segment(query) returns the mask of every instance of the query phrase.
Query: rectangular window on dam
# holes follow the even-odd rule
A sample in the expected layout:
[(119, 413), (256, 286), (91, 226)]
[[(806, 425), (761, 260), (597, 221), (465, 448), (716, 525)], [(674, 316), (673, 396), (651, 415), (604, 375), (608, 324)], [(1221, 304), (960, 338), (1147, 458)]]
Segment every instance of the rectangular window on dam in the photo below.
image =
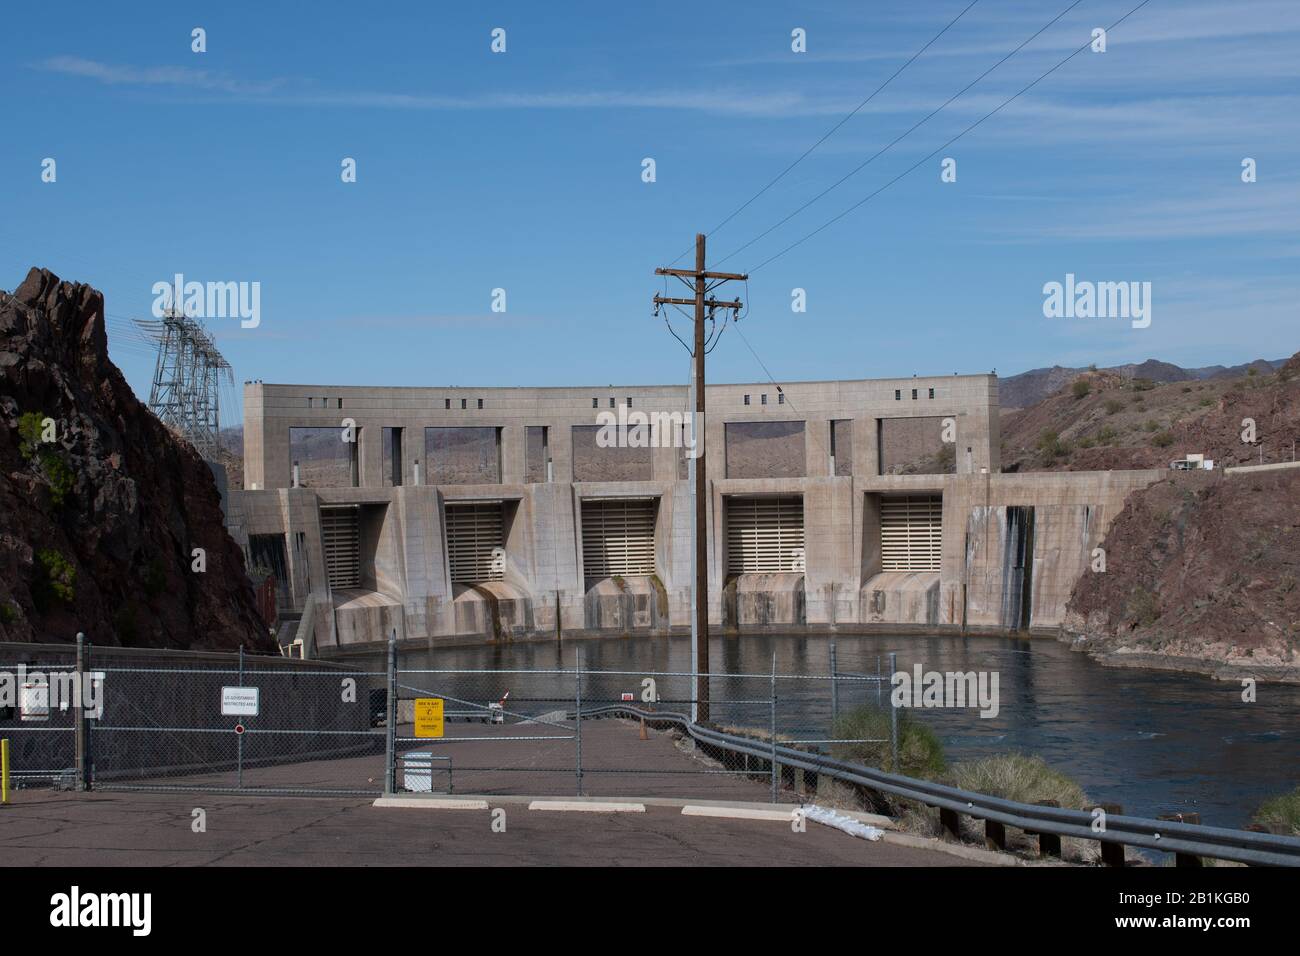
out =
[(500, 429), (493, 427), (426, 427), (425, 432), (425, 459), (427, 466), (427, 477), (423, 480), (429, 484), (499, 484), (501, 471), (500, 454)]
[(805, 425), (804, 421), (759, 421), (725, 424), (725, 446), (726, 478), (797, 478), (806, 476)]

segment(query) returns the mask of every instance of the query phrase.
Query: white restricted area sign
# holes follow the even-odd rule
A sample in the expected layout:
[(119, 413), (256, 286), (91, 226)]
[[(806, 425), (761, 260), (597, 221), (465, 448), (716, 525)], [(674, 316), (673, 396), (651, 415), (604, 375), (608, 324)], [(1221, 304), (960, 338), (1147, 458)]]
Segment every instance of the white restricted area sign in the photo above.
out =
[(260, 694), (260, 689), (255, 687), (223, 686), (221, 692), (221, 712), (223, 716), (257, 716), (259, 712)]

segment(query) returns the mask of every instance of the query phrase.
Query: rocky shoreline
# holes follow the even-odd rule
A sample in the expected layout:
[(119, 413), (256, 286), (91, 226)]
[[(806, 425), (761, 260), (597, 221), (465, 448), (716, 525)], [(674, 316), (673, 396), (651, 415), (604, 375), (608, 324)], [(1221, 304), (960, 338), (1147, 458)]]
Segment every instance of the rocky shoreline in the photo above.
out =
[(1072, 651), (1085, 654), (1101, 665), (1110, 667), (1139, 668), (1205, 676), (1216, 680), (1237, 681), (1248, 678), (1270, 683), (1300, 684), (1300, 664), (1288, 663), (1279, 659), (1259, 660), (1248, 657), (1202, 657), (1183, 654), (1169, 654), (1155, 653), (1122, 643), (1115, 638), (1092, 638), (1087, 635), (1063, 630), (1057, 639), (1069, 646)]

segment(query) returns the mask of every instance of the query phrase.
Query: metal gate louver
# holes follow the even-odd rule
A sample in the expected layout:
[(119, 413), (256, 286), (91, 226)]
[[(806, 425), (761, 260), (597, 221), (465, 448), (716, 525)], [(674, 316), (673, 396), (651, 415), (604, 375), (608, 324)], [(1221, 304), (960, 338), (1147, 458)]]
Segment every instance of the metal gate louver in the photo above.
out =
[(726, 503), (728, 566), (730, 573), (763, 573), (804, 570), (804, 539), (803, 504), (801, 496), (757, 497), (730, 496)]
[(504, 562), (496, 558), (495, 549), (504, 549), (503, 526), (503, 505), (499, 502), (485, 503), (448, 503), (445, 507), (447, 547), (450, 575), (452, 582), (470, 583), (503, 580)]
[(582, 502), (583, 561), (586, 580), (619, 575), (647, 575), (655, 573), (655, 501), (643, 499), (587, 499)]
[(320, 511), (322, 538), (325, 555), (329, 585), (332, 589), (356, 588), (360, 586), (359, 511), (357, 506), (323, 507)]
[(880, 526), (881, 530), (881, 567), (883, 571), (939, 571), (941, 567), (942, 539), (942, 497), (937, 495), (917, 495), (913, 496), (886, 496), (881, 498)]

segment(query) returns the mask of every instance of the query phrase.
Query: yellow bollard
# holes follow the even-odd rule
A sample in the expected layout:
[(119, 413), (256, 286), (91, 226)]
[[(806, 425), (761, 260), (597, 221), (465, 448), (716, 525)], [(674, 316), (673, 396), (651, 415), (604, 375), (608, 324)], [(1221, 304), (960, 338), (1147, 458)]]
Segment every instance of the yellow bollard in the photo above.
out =
[(9, 790), (9, 740), (0, 738), (0, 805), (8, 804)]

